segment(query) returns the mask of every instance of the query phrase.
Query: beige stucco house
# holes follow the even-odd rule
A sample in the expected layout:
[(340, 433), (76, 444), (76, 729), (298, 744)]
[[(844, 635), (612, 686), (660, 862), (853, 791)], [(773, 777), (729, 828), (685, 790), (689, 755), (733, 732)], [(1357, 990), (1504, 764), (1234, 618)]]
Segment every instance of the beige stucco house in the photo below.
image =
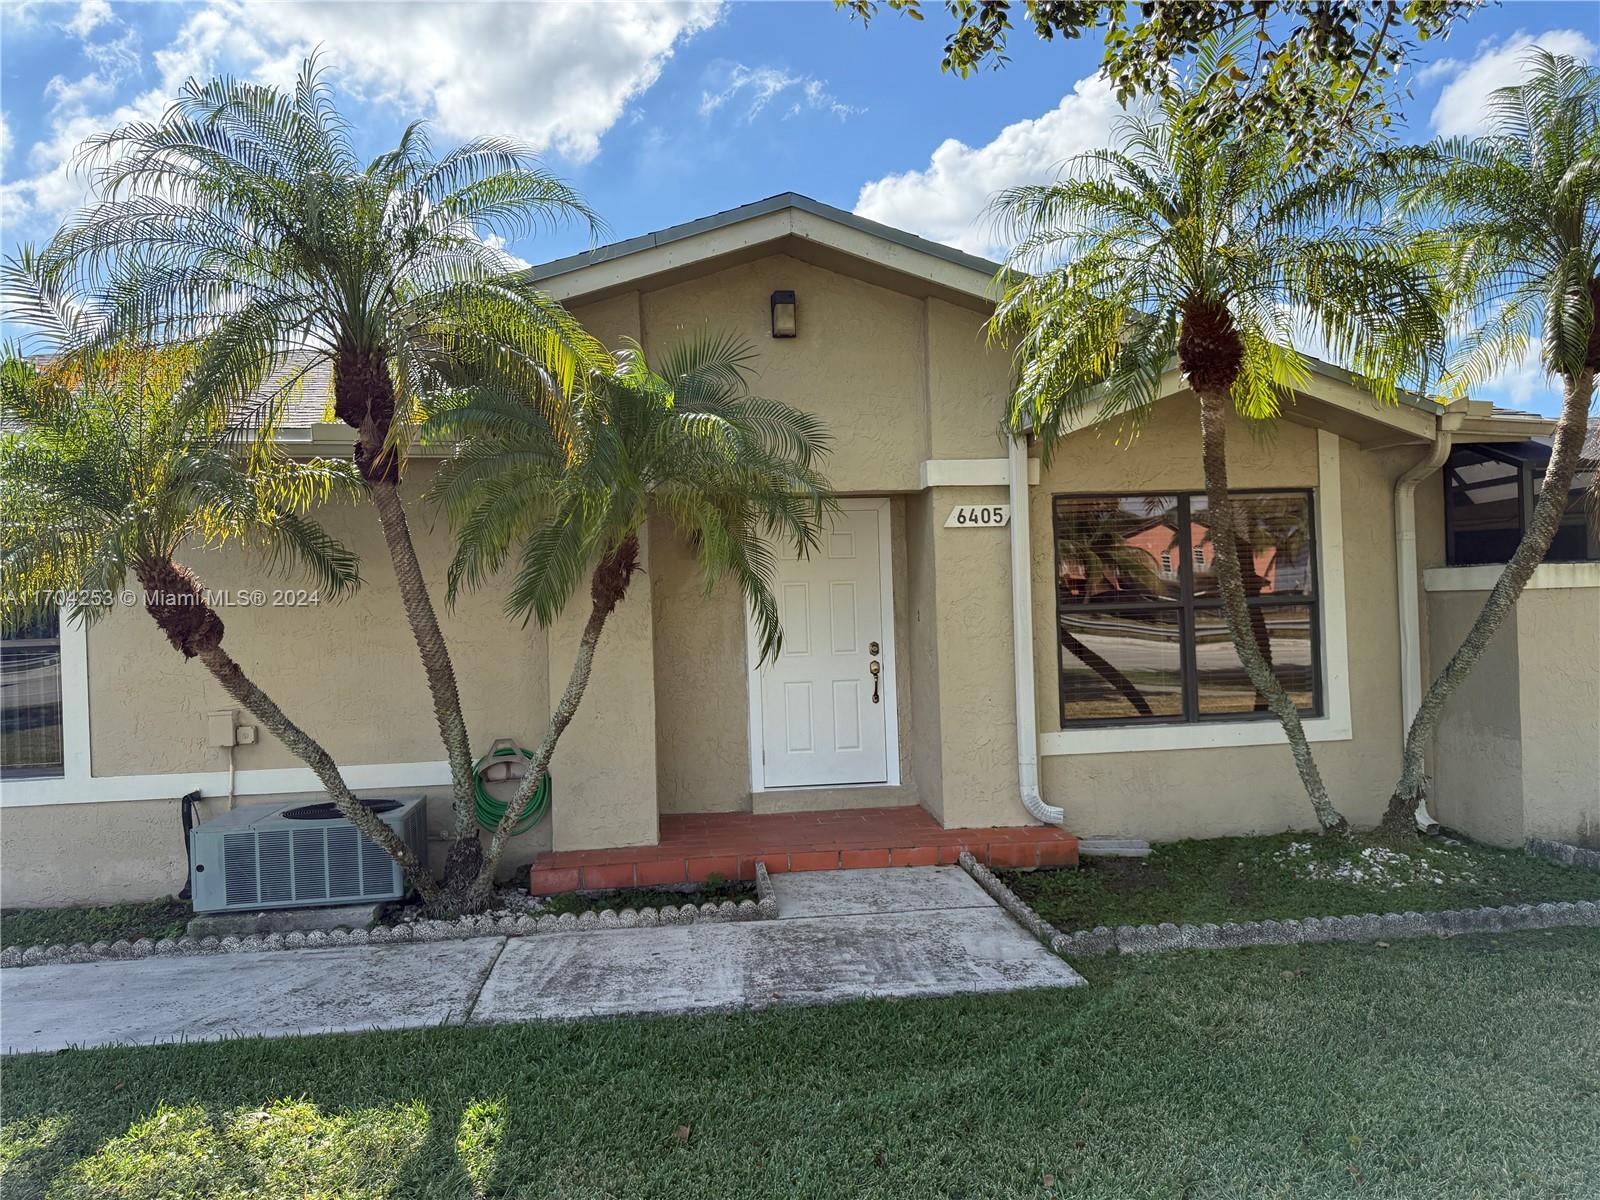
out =
[[(818, 412), (836, 438), (826, 469), (843, 500), (821, 555), (784, 565), (778, 587), (788, 638), (779, 663), (753, 671), (746, 614), (733, 588), (706, 593), (688, 548), (659, 526), (646, 530), (646, 569), (607, 628), (590, 691), (556, 755), (551, 817), (520, 839), (514, 855), (654, 843), (663, 814), (919, 806), (945, 827), (1016, 826), (1055, 819), (1075, 834), (1167, 839), (1305, 827), (1311, 817), (1276, 723), (1256, 708), (1211, 602), (1196, 405), (1174, 373), (1152, 419), (1136, 434), (1092, 422), (1070, 431), (1050, 459), (999, 432), (1011, 365), (984, 337), (994, 265), (791, 194), (536, 268), (531, 274), (604, 340), (637, 339), (652, 353), (705, 328), (741, 335), (760, 348), (757, 391)], [(1426, 679), (1475, 614), (1528, 494), (1549, 421), (1480, 404), (1380, 403), (1326, 366), (1265, 437), (1240, 427), (1231, 434), (1231, 477), (1258, 529), (1256, 602), (1277, 666), (1302, 701), (1317, 757), (1335, 801), (1355, 822), (1376, 822), (1397, 772), (1404, 725)], [(311, 775), (269, 737), (222, 748), (217, 726), (249, 728), (202, 667), (180, 660), (141, 611), (125, 608), (87, 632), (71, 624), (8, 654), (7, 712), (50, 708), (50, 655), (59, 663), (55, 760), (9, 765), (0, 786), (0, 862), (6, 906), (133, 899), (175, 892), (185, 869), (176, 797), (199, 788), (209, 810), (314, 791)], [(1579, 509), (1544, 567), (1447, 720), (1434, 756), (1434, 817), (1475, 836), (1510, 845), (1532, 835), (1600, 839), (1600, 566), (1594, 531)], [(223, 609), (231, 652), (333, 753), (358, 791), (428, 794), (436, 834), (448, 829), (448, 778), (423, 680), (370, 509), (329, 510), (325, 523), (363, 554), (367, 582), (355, 598), (330, 606), (228, 552), (192, 556), (204, 580), (236, 601)], [(506, 736), (533, 745), (565, 680), (581, 612), (545, 631), (506, 622), (493, 591), (471, 595), (444, 617), (476, 747)], [(349, 430), (324, 421), (316, 396), (282, 437), (307, 453), (345, 453)], [(413, 525), (441, 601), (449, 538), (442, 519), (419, 509)], [(430, 465), (418, 462), (407, 491), (421, 493)], [(35, 671), (18, 673), (18, 652), (31, 646)]]

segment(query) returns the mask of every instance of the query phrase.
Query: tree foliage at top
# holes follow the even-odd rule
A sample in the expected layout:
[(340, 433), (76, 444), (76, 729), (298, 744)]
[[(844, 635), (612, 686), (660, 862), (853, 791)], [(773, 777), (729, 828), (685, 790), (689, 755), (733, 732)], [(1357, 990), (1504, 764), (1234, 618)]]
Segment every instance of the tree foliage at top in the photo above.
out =
[[(1055, 181), (1006, 189), (993, 200), (992, 212), (1013, 246), (1007, 262), (1015, 270), (993, 318), (995, 334), (1013, 340), (1019, 370), (1010, 413), (1014, 426), (1037, 429), (1047, 446), (1083, 415), (1139, 421), (1161, 394), (1162, 378), (1175, 360), (1198, 392), (1220, 387), (1251, 420), (1273, 419), (1309, 377), (1309, 364), (1295, 345), (1309, 330), (1344, 365), (1354, 369), (1381, 399), (1392, 401), (1402, 382), (1424, 383), (1443, 344), (1442, 300), (1431, 285), (1404, 230), (1380, 218), (1388, 170), (1382, 153), (1329, 165), (1284, 169), (1287, 136), (1270, 125), (1249, 125), (1230, 136), (1217, 136), (1206, 120), (1203, 81), (1164, 95), (1155, 111), (1130, 113), (1118, 124), (1115, 147), (1073, 157)], [(1233, 48), (1226, 43), (1201, 49), (1194, 75), (1202, 81)]]
[(489, 235), (513, 236), (574, 219), (597, 228), (599, 223), (578, 195), (514, 140), (486, 136), (436, 155), (423, 122), (411, 123), (393, 148), (365, 162), (356, 152), (353, 128), (337, 108), (320, 63), (312, 57), (290, 91), (225, 77), (187, 82), (171, 108), (157, 121), (132, 121), (88, 139), (81, 154), (99, 199), (64, 227), (44, 254), (53, 269), (100, 293), (109, 332), (149, 341), (202, 340), (190, 387), (226, 407), (279, 405), (322, 358), (334, 366), (333, 415), (360, 431), (355, 461), (367, 479), (398, 479), (405, 440), (421, 396), (467, 374), (489, 375), (534, 397), (557, 395), (599, 354), (599, 347), (559, 305), (521, 283), (513, 261)]
[[(1139, 97), (1170, 93), (1176, 86), (1175, 68), (1196, 57), (1207, 43), (1248, 37), (1249, 50), (1219, 60), (1199, 83), (1203, 119), (1216, 128), (1269, 123), (1286, 134), (1291, 154), (1319, 157), (1343, 143), (1362, 110), (1384, 109), (1386, 87), (1396, 81), (1420, 43), (1442, 37), (1481, 0), (1248, 0), (1158, 0), (1132, 4), (1123, 0), (948, 0), (944, 6), (955, 25), (945, 41), (942, 68), (965, 77), (986, 65), (998, 68), (1007, 61), (1006, 49), (1019, 6), (1023, 23), (1044, 41), (1079, 39), (1090, 31), (1104, 31), (1102, 70), (1122, 104)], [(834, 0), (866, 22), (884, 5), (915, 20), (923, 20), (922, 0)]]

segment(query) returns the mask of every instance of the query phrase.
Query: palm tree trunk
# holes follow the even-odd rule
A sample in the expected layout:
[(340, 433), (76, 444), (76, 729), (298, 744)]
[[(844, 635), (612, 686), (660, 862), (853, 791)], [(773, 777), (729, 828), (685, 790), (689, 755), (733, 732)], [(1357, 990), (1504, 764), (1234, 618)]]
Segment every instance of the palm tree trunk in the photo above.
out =
[(1525, 533), (1498, 578), (1467, 635), (1429, 687), (1407, 732), (1401, 772), (1380, 827), (1395, 834), (1414, 834), (1417, 808), (1426, 797), (1425, 750), (1432, 741), (1445, 704), (1465, 679), (1510, 612), (1532, 574), (1543, 559), (1558, 528), (1578, 465), (1594, 388), (1595, 373), (1592, 368), (1564, 379), (1564, 400), (1540, 494)]
[(1214, 387), (1200, 390), (1204, 479), (1214, 548), (1214, 561), (1223, 610), (1236, 651), (1251, 682), (1283, 727), (1296, 767), (1321, 829), (1326, 832), (1347, 829), (1347, 822), (1332, 804), (1313, 757), (1295, 703), (1281, 685), (1259, 647), (1247, 605), (1238, 550), (1235, 515), (1228, 489), (1226, 458), (1226, 422), (1228, 391)]
[[(1269, 669), (1273, 666), (1272, 660), (1271, 643), (1264, 611), (1257, 605), (1248, 608), (1254, 642)], [(1247, 554), (1249, 558), (1251, 582), (1258, 586), (1246, 589), (1247, 595), (1258, 594), (1260, 584), (1264, 582), (1255, 571), (1253, 546), (1241, 539), (1235, 538), (1236, 553), (1241, 563), (1241, 578)], [(1253, 711), (1259, 712), (1268, 710), (1269, 705), (1266, 697), (1258, 691), (1253, 706)]]
[(199, 652), (198, 657), (227, 692), (276, 737), (287, 749), (311, 768), (340, 812), (363, 834), (397, 861), (426, 903), (436, 905), (441, 893), (427, 868), (392, 830), (359, 802), (347, 786), (330, 754), (314, 739), (292, 722), (262, 690), (246, 677), (239, 665), (218, 644)]
[(247, 677), (237, 663), (221, 648), (226, 626), (207, 601), (203, 586), (191, 571), (168, 558), (137, 563), (134, 570), (142, 586), (144, 607), (175, 649), (187, 659), (199, 658), (231, 697), (279, 739), (282, 744), (311, 768), (338, 809), (352, 824), (399, 863), (426, 902), (437, 902), (439, 890), (427, 869), (397, 835), (361, 805), (345, 783), (332, 757), (321, 745), (293, 723), (269, 697)]
[(591, 575), (591, 612), (581, 634), (575, 659), (563, 696), (550, 717), (547, 732), (537, 748), (518, 789), (492, 835), (474, 889), (474, 901), (487, 896), (493, 887), (494, 874), (516, 821), (547, 774), (556, 745), (576, 713), (590, 679), (596, 649), (607, 618), (621, 600), (638, 565), (639, 546), (636, 536), (630, 533), (616, 549), (604, 556)]
[(1142, 693), (1127, 676), (1107, 660), (1090, 649), (1077, 638), (1063, 630), (1061, 634), (1062, 644), (1067, 651), (1082, 662), (1126, 700), (1138, 715), (1144, 717), (1154, 716), (1153, 711)]
[(451, 771), (453, 804), (456, 817), (455, 839), (445, 863), (444, 882), (446, 892), (462, 889), (476, 874), (482, 857), (474, 816), (474, 779), (469, 737), (462, 711), (453, 665), (422, 572), (396, 482), (380, 478), (369, 483), (397, 580), (400, 595), (426, 674), (440, 734)]

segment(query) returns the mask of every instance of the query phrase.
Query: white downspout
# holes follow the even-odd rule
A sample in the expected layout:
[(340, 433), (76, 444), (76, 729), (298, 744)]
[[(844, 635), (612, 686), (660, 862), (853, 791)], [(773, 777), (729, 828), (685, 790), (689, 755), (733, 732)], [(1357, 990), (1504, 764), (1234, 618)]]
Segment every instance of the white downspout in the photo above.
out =
[[(1426, 455), (1397, 479), (1394, 489), (1395, 532), (1402, 705), (1401, 740), (1403, 746), (1410, 727), (1420, 707), (1423, 688), (1420, 637), (1420, 602), (1417, 565), (1415, 491), (1420, 480), (1439, 470), (1450, 452), (1453, 430), (1460, 425), (1460, 415), (1449, 414), (1439, 417), (1432, 445)], [(1424, 803), (1418, 806), (1417, 822), (1424, 830), (1436, 826)]]
[(1008, 479), (1011, 519), (1009, 527), (1018, 768), (1021, 803), (1030, 815), (1043, 824), (1064, 825), (1064, 809), (1044, 802), (1039, 789), (1037, 718), (1035, 686), (1027, 443), (1025, 437), (1015, 436), (1008, 438)]

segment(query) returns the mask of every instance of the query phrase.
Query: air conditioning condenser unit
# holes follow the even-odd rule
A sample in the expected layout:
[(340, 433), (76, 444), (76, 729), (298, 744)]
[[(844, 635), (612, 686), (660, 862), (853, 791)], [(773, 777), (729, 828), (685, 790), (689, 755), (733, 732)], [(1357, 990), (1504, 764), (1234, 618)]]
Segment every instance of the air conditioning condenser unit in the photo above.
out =
[[(197, 826), (191, 831), (192, 893), (195, 911), (208, 912), (305, 907), (401, 899), (409, 889), (402, 870), (382, 848), (360, 833), (331, 803), (242, 806)], [(363, 805), (397, 834), (425, 864), (427, 857), (426, 818), (424, 798), (362, 800)]]

